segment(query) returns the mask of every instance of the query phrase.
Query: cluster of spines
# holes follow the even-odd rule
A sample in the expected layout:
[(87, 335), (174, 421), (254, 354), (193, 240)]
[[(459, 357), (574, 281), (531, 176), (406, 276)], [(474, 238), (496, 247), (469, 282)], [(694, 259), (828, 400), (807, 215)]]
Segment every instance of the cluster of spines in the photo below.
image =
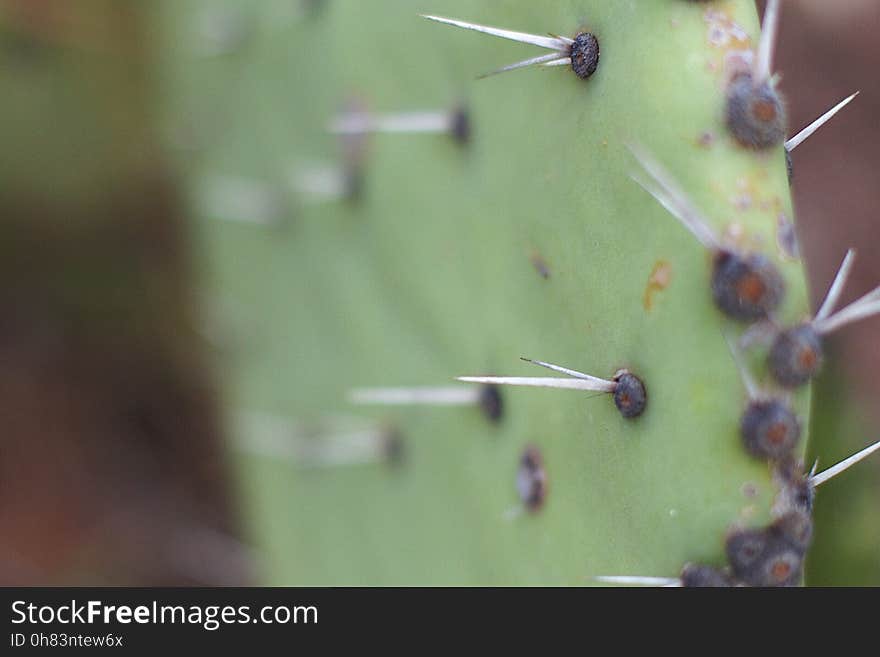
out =
[[(780, 480), (781, 515), (765, 528), (732, 530), (725, 541), (729, 567), (723, 572), (708, 566), (688, 566), (677, 581), (684, 586), (739, 584), (758, 586), (782, 586), (799, 582), (804, 558), (812, 536), (811, 508), (815, 487), (875, 451), (878, 445), (873, 445), (831, 469), (827, 475), (803, 475), (793, 454), (801, 436), (801, 425), (785, 394), (772, 394), (759, 389), (733, 344), (731, 349), (750, 398), (740, 421), (740, 434), (747, 453), (773, 463)], [(685, 226), (702, 245), (713, 254), (712, 297), (718, 309), (734, 321), (770, 325), (786, 294), (782, 276), (770, 259), (758, 252), (744, 252), (724, 245), (700, 213), (663, 167), (639, 146), (631, 148), (649, 178), (634, 178)], [(785, 108), (770, 71), (780, 7), (778, 0), (770, 0), (766, 9), (763, 33), (752, 71), (737, 73), (728, 83), (725, 117), (730, 134), (742, 145), (757, 151), (782, 144), (786, 130)], [(880, 312), (880, 287), (832, 315), (855, 255), (850, 250), (816, 318), (791, 328), (777, 331), (768, 358), (769, 372), (783, 389), (806, 384), (818, 371), (823, 360), (820, 336), (843, 325)], [(854, 93), (784, 144), (787, 155), (855, 97)]]

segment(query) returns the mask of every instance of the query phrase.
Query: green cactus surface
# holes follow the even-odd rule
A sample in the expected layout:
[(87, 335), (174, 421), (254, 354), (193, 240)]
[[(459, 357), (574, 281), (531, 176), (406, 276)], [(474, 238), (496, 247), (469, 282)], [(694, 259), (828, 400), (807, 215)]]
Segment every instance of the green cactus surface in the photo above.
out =
[[(764, 252), (778, 264), (788, 287), (779, 319), (791, 323), (809, 314), (804, 271), (785, 241), (793, 217), (783, 147), (759, 153), (736, 144), (723, 124), (725, 86), (731, 63), (757, 44), (760, 23), (751, 0), (714, 2), (569, 0), (554, 2), (456, 0), (298, 3), (207, 1), (165, 4), (171, 97), (168, 130), (188, 179), (205, 269), (206, 333), (221, 359), (226, 407), (236, 449), (264, 428), (255, 413), (301, 428), (344, 415), (397, 428), (405, 443), (405, 458), (397, 467), (384, 463), (306, 469), (282, 458), (236, 450), (250, 542), (258, 549), (263, 582), (308, 585), (588, 585), (596, 575), (676, 576), (687, 561), (724, 566), (724, 537), (731, 527), (766, 525), (778, 491), (769, 465), (746, 454), (737, 431), (747, 396), (724, 338), (746, 328), (720, 315), (708, 290), (712, 256), (630, 176), (640, 169), (627, 144), (641, 144), (670, 170), (718, 232), (739, 245)], [(501, 422), (490, 424), (475, 406), (361, 406), (348, 401), (353, 387), (454, 386), (460, 375), (547, 376), (520, 356), (544, 360), (607, 378), (625, 367), (645, 380), (649, 401), (643, 417), (625, 421), (608, 395), (562, 390), (505, 387)], [(344, 165), (344, 144), (325, 127), (353, 97), (374, 113), (451, 108), (462, 102), (469, 110), (473, 135), (464, 146), (445, 134), (368, 136), (362, 192), (357, 199), (318, 199), (297, 190), (297, 171)], [(420, 11), (534, 34), (594, 32), (602, 50), (597, 73), (582, 81), (567, 67), (535, 67), (478, 80), (477, 75), (547, 51), (423, 20)], [(538, 512), (516, 514), (519, 457), (528, 443), (540, 448), (547, 476), (546, 502)], [(807, 429), (809, 388), (802, 388), (792, 402)], [(759, 348), (747, 357), (757, 379), (769, 383)]]

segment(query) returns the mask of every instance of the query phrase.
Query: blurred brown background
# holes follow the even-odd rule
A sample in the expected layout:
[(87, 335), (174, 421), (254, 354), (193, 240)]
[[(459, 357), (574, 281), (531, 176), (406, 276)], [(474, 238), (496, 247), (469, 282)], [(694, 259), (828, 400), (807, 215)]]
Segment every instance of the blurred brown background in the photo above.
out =
[[(804, 0), (784, 3), (777, 68), (783, 73), (782, 85), (789, 100), (792, 133), (854, 90), (862, 90), (858, 99), (794, 153), (794, 193), (798, 216), (798, 228), (816, 299), (824, 293), (847, 248), (855, 245), (860, 253), (846, 301), (876, 286), (880, 278), (880, 131), (880, 87), (877, 83), (880, 57), (880, 4), (874, 0), (845, 0), (839, 3), (822, 0)], [(846, 372), (855, 378), (867, 410), (875, 422), (880, 422), (880, 406), (875, 402), (880, 386), (880, 342), (877, 338), (878, 320), (874, 319), (844, 329), (833, 339), (846, 357)]]

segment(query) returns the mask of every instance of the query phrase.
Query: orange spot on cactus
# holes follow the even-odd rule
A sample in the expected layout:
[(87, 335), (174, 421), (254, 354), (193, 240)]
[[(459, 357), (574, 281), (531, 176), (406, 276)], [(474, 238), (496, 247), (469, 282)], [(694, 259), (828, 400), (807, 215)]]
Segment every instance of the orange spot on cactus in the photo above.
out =
[(782, 444), (786, 439), (788, 433), (786, 425), (782, 423), (776, 423), (770, 427), (767, 433), (767, 437), (772, 444), (777, 445)]
[(737, 291), (738, 295), (752, 303), (758, 304), (766, 291), (766, 287), (764, 283), (758, 275), (753, 273), (743, 277), (737, 284)]
[(672, 266), (667, 260), (659, 260), (656, 263), (649, 277), (645, 290), (643, 302), (646, 311), (650, 311), (653, 307), (654, 297), (655, 294), (666, 289), (671, 282), (672, 276)]
[(771, 571), (774, 579), (779, 582), (785, 581), (789, 578), (792, 568), (790, 563), (780, 560), (773, 564)]
[(805, 348), (800, 350), (798, 357), (799, 365), (805, 370), (811, 370), (816, 367), (818, 358), (817, 354), (813, 349)]
[(771, 122), (776, 120), (777, 112), (775, 105), (773, 103), (762, 101), (753, 103), (753, 112), (755, 117), (764, 122)]
[[(751, 38), (745, 29), (740, 26), (732, 17), (732, 7), (722, 5), (710, 7), (705, 10), (703, 17), (706, 28), (706, 43), (714, 50), (718, 52), (718, 56), (711, 59), (706, 63), (713, 73), (729, 68), (727, 60), (731, 56), (739, 54), (750, 54)], [(742, 65), (743, 70), (748, 70), (750, 63)]]

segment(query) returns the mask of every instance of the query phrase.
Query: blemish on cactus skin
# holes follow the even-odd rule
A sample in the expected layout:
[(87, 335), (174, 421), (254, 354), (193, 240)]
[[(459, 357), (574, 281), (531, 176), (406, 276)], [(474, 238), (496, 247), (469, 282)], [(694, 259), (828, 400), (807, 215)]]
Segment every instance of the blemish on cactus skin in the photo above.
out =
[(544, 258), (535, 250), (533, 250), (530, 256), (530, 262), (534, 268), (543, 279), (549, 279), (550, 275), (550, 271)]
[[(735, 191), (730, 195), (729, 200), (730, 205), (739, 212), (756, 211), (768, 213), (781, 213), (782, 201), (778, 196), (767, 195), (767, 172), (762, 168), (749, 175), (738, 178), (736, 182)], [(740, 229), (739, 234), (744, 235), (746, 230)], [(761, 243), (757, 242), (754, 247), (760, 247)]]
[(520, 459), (520, 465), (517, 473), (516, 482), (517, 491), (521, 502), (526, 510), (533, 513), (540, 511), (546, 501), (547, 489), (547, 478), (541, 453), (535, 445), (527, 445)]
[(703, 19), (707, 26), (706, 37), (707, 42), (711, 47), (724, 51), (749, 49), (751, 44), (751, 36), (724, 10), (712, 7), (705, 10)]
[(750, 75), (755, 58), (754, 53), (750, 50), (734, 50), (728, 52), (724, 58), (722, 70), (724, 72), (725, 86), (737, 77), (744, 74)]
[(716, 140), (715, 134), (709, 131), (703, 131), (697, 139), (697, 145), (703, 148), (707, 149), (711, 148), (714, 144)]
[(742, 224), (738, 222), (732, 222), (725, 225), (723, 235), (724, 243), (729, 244), (736, 245), (737, 249), (745, 252), (755, 250), (760, 250), (762, 243), (751, 238), (750, 235)]
[(776, 236), (777, 246), (781, 255), (784, 259), (798, 261), (801, 257), (799, 244), (794, 224), (784, 213), (780, 212), (777, 216), (777, 227)]
[(654, 297), (656, 293), (661, 292), (667, 288), (671, 282), (672, 276), (672, 266), (667, 260), (659, 260), (655, 264), (650, 275), (644, 292), (643, 305), (646, 311), (652, 310), (654, 301)]
[(732, 200), (732, 204), (738, 211), (743, 212), (750, 210), (753, 204), (753, 198), (747, 193), (743, 193), (734, 196)]
[(747, 499), (754, 499), (758, 497), (759, 491), (757, 485), (752, 482), (745, 482), (741, 488), (741, 492), (743, 496)]

